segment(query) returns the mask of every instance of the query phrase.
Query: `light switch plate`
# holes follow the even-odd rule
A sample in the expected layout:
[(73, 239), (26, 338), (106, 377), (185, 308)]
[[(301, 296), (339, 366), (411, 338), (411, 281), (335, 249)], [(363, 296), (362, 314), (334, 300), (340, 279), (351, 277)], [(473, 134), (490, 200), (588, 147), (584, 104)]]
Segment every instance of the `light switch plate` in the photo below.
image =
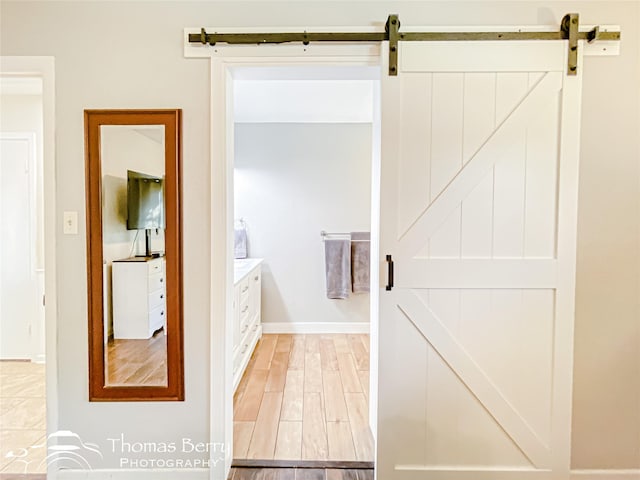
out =
[(78, 234), (78, 211), (65, 211), (63, 214), (63, 233), (69, 235), (73, 235)]

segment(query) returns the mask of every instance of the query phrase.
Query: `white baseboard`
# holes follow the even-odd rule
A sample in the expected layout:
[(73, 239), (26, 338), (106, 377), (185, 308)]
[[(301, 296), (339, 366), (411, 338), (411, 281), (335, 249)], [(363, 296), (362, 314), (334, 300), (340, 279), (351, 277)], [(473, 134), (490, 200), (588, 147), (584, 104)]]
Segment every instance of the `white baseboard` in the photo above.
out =
[(205, 468), (173, 469), (115, 469), (93, 470), (59, 470), (55, 476), (56, 480), (209, 480), (210, 476), (210, 470)]
[(576, 469), (571, 471), (571, 480), (640, 480), (640, 469), (579, 469), (581, 470)]
[(262, 323), (263, 333), (268, 334), (356, 334), (369, 333), (371, 325), (367, 322), (353, 322), (349, 323), (327, 322), (300, 322), (296, 323), (283, 322), (279, 323)]
[(42, 364), (46, 363), (46, 358), (45, 354), (39, 354), (32, 358), (32, 362), (36, 363), (40, 363)]

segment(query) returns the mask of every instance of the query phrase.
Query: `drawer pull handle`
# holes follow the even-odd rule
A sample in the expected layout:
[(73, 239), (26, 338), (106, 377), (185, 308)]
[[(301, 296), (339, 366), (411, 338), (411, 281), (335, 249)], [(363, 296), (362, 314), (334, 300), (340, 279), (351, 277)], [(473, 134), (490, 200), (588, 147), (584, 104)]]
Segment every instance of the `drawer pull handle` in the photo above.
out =
[(161, 314), (159, 315), (163, 316), (164, 315), (164, 311), (161, 311)]
[(247, 291), (249, 287), (247, 286), (242, 289), (242, 293), (246, 292)]
[(249, 308), (248, 304), (247, 307), (246, 305), (242, 311), (242, 313), (245, 313)]
[(260, 280), (259, 279), (259, 276), (255, 276), (254, 279), (256, 281)]
[(255, 332), (257, 330), (258, 326), (257, 324), (255, 325), (254, 326), (252, 330), (253, 331)]
[(164, 280), (163, 278), (160, 278), (160, 279), (161, 284)]
[(160, 297), (162, 300), (164, 298), (164, 294), (161, 294)]
[(247, 351), (248, 347), (248, 344), (245, 344), (241, 352), (241, 354), (243, 354)]
[(246, 331), (248, 327), (248, 325), (245, 325), (241, 332), (242, 335), (244, 332), (246, 332)]

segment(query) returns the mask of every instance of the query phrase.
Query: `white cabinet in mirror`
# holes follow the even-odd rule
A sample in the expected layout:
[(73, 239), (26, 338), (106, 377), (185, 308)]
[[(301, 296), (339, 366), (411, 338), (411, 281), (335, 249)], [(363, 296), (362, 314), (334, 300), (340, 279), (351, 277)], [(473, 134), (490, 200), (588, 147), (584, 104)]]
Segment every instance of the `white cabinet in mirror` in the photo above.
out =
[(235, 260), (234, 267), (233, 334), (234, 341), (233, 356), (233, 386), (235, 391), (245, 370), (257, 343), (262, 336), (261, 313), (261, 267), (262, 259), (250, 258), (249, 259)]
[(112, 266), (113, 292), (113, 317), (114, 339), (148, 339), (165, 326), (166, 314), (164, 259), (149, 257), (134, 257), (114, 261)]

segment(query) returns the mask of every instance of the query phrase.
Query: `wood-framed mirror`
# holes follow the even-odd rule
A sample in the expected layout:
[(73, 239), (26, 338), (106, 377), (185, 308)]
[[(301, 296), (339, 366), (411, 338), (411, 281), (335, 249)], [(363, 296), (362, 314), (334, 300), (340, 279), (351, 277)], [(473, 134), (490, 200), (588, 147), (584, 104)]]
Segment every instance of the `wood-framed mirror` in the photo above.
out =
[(184, 401), (183, 325), (182, 304), (181, 182), (181, 109), (169, 110), (85, 110), (86, 201), (89, 332), (89, 401)]

